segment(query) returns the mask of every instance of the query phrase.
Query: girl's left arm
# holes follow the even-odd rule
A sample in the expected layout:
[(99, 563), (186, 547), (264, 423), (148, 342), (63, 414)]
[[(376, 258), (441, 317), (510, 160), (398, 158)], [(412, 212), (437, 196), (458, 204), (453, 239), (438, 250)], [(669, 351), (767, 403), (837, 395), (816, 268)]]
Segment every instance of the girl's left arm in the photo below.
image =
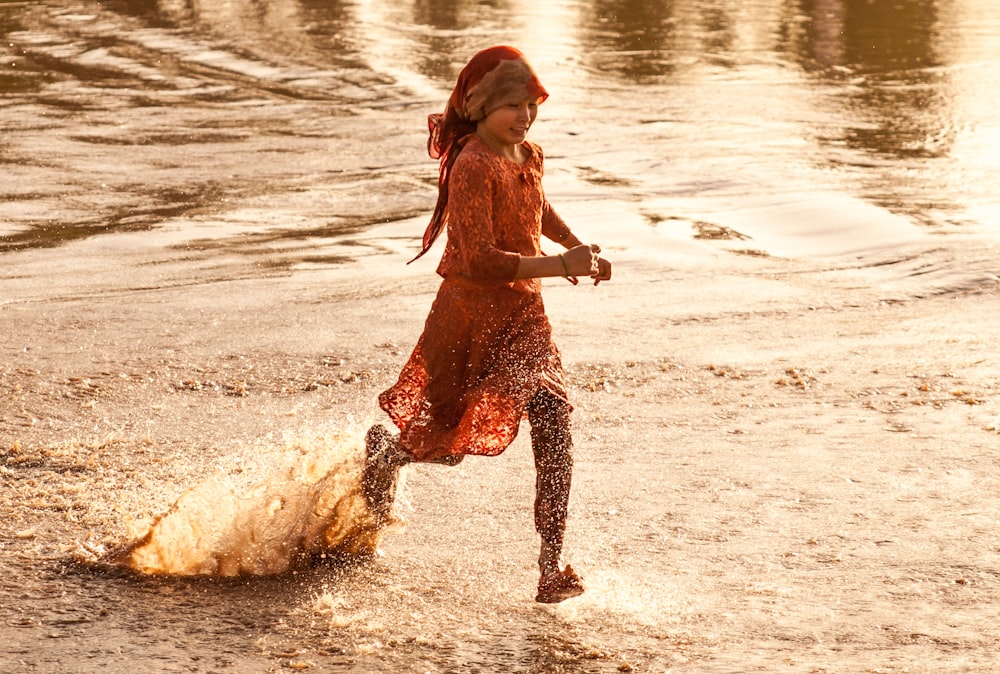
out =
[[(576, 283), (576, 276), (590, 276), (596, 285), (611, 278), (611, 262), (597, 255), (601, 249), (595, 244), (586, 246), (572, 231), (546, 200), (543, 205), (542, 216), (542, 234), (551, 240), (563, 246), (566, 250), (587, 248), (591, 258), (589, 272), (568, 269), (565, 255), (556, 256), (560, 262), (559, 266), (555, 266), (552, 259), (541, 261), (537, 264), (526, 263), (523, 259), (518, 272), (519, 277), (535, 275), (540, 276), (562, 275)], [(575, 261), (581, 253), (575, 252), (572, 259)], [(552, 268), (557, 273), (551, 274)], [(584, 263), (583, 257), (579, 262)]]
[(545, 200), (542, 207), (541, 228), (542, 234), (547, 238), (562, 245), (567, 249), (582, 244), (579, 240), (571, 231), (569, 227), (561, 217), (556, 213), (547, 200)]

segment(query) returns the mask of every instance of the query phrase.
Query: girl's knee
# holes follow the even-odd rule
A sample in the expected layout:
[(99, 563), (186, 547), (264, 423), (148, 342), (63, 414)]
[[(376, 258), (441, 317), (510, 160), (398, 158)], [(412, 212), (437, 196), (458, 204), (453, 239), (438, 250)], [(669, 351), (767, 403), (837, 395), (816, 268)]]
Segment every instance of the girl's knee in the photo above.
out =
[(529, 422), (532, 426), (544, 424), (552, 426), (564, 426), (568, 428), (571, 407), (568, 402), (546, 390), (542, 388), (532, 399), (527, 408)]

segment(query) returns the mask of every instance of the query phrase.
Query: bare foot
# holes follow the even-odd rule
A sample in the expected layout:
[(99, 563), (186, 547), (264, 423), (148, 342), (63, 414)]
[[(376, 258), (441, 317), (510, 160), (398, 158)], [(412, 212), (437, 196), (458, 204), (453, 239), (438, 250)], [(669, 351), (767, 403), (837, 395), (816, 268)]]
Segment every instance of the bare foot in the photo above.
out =
[(585, 590), (582, 580), (568, 564), (565, 568), (541, 576), (536, 597), (536, 602), (545, 603), (557, 603), (582, 594)]

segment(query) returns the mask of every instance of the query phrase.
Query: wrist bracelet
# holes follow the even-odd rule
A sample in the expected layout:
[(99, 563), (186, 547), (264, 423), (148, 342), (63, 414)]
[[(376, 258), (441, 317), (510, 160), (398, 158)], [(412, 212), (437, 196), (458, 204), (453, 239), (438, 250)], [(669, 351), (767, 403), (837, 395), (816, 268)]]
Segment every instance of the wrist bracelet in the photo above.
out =
[(566, 262), (563, 254), (559, 254), (558, 256), (562, 263), (563, 268), (565, 273), (564, 275), (565, 277), (569, 277), (570, 275), (567, 264)]

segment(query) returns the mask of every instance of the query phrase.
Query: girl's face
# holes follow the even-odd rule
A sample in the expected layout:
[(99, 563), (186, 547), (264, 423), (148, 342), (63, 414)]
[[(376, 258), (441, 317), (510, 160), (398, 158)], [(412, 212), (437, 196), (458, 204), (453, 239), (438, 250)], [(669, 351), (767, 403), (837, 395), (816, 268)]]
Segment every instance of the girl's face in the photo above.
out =
[(524, 141), (531, 125), (537, 117), (538, 107), (538, 99), (531, 98), (517, 103), (507, 104), (492, 111), (482, 120), (478, 124), (477, 132), (490, 144), (502, 147), (518, 145)]

